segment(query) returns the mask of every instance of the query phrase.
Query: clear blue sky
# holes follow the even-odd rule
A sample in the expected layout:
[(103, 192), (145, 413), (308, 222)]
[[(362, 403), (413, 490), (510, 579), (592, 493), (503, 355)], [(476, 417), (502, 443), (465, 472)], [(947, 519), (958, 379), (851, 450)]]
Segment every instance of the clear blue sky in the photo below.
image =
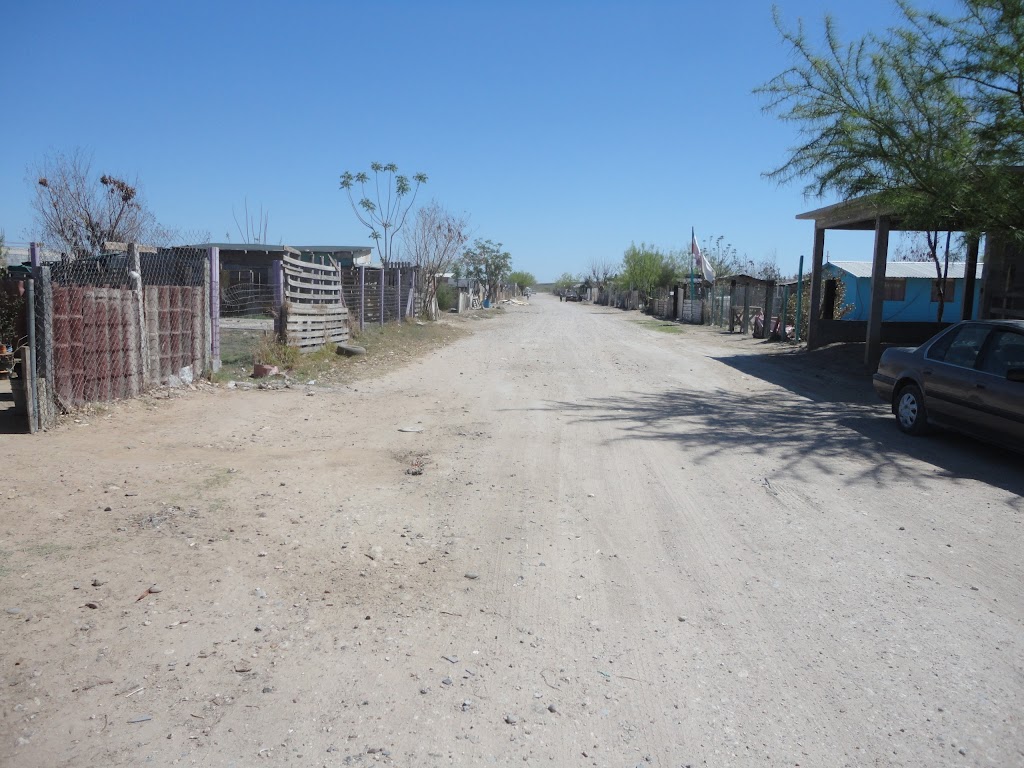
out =
[[(699, 240), (720, 234), (755, 261), (775, 252), (782, 270), (795, 272), (798, 255), (811, 251), (812, 225), (793, 215), (833, 201), (804, 200), (800, 184), (779, 188), (760, 175), (780, 162), (796, 138), (793, 129), (764, 114), (751, 90), (786, 67), (789, 59), (771, 23), (771, 2), (482, 2), (272, 3), (250, 2), (84, 3), (37, 1), (4, 3), (0, 12), (4, 42), (0, 86), (0, 224), (10, 242), (34, 238), (27, 170), (49, 152), (82, 147), (93, 153), (94, 170), (138, 178), (150, 207), (165, 226), (239, 240), (231, 212), (245, 200), (270, 211), (269, 241), (299, 244), (370, 244), (337, 183), (341, 171), (367, 169), (371, 161), (394, 162), (405, 172), (424, 171), (431, 178), (419, 197), (469, 214), (475, 235), (505, 243), (516, 267), (543, 279), (584, 271), (594, 257), (617, 262), (632, 240), (685, 249), (693, 225)], [(788, 22), (801, 18), (817, 33), (824, 13), (833, 13), (845, 38), (889, 25), (895, 18), (892, 0), (777, 0)], [(872, 240), (864, 235), (829, 238), (831, 258), (868, 259)], [(950, 10), (954, 0), (921, 0), (920, 6)]]

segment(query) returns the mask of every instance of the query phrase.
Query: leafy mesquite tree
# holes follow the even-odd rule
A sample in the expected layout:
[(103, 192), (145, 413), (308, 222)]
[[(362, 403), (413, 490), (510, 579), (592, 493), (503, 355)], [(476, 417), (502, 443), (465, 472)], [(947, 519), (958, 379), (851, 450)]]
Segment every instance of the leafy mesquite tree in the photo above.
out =
[(489, 240), (476, 239), (472, 247), (465, 251), (462, 257), (462, 266), (461, 273), (467, 277), (480, 281), (486, 288), (486, 295), (493, 300), (497, 297), (501, 284), (511, 271), (511, 256), (509, 252), (503, 250), (503, 245)]
[(880, 208), (898, 211), (906, 226), (934, 234), (927, 239), (939, 284), (941, 311), (948, 257), (939, 259), (940, 232), (957, 228), (975, 236), (995, 230), (1024, 243), (1024, 187), (1013, 167), (1024, 164), (1024, 4), (1019, 0), (963, 0), (963, 15), (955, 18), (917, 12), (906, 0), (900, 0), (903, 23), (885, 36), (869, 35), (851, 44), (842, 44), (831, 19), (825, 20), (825, 50), (819, 53), (810, 45), (800, 25), (794, 30), (785, 29), (776, 13), (776, 27), (795, 55), (796, 63), (757, 90), (767, 98), (766, 110), (798, 126), (800, 141), (783, 164), (765, 175), (780, 182), (806, 178), (805, 192), (812, 195), (838, 194), (843, 200), (871, 193)]
[(514, 271), (509, 274), (507, 279), (510, 283), (514, 284), (522, 291), (533, 286), (536, 282), (536, 279), (534, 275), (525, 271)]
[(573, 274), (566, 272), (560, 275), (553, 285), (553, 293), (559, 293), (578, 285), (581, 281)]
[[(345, 190), (358, 220), (370, 230), (370, 236), (375, 242), (379, 258), (385, 268), (392, 263), (394, 238), (403, 227), (420, 186), (428, 181), (426, 174), (418, 173), (413, 175), (412, 180), (398, 173), (397, 165), (393, 163), (383, 164), (375, 162), (370, 165), (373, 185), (372, 195), (365, 189), (371, 181), (370, 175), (364, 172), (353, 173), (346, 171), (340, 176), (340, 188)], [(353, 195), (353, 189), (357, 184), (359, 188), (358, 202)]]
[(664, 276), (665, 255), (658, 249), (643, 243), (638, 246), (633, 242), (624, 252), (620, 280), (626, 285), (639, 291), (643, 301), (647, 301)]
[(424, 283), (424, 304), (431, 319), (435, 318), (437, 288), (439, 276), (452, 270), (469, 236), (467, 218), (449, 212), (435, 200), (418, 210), (411, 228), (406, 230), (403, 236), (405, 251), (420, 268)]

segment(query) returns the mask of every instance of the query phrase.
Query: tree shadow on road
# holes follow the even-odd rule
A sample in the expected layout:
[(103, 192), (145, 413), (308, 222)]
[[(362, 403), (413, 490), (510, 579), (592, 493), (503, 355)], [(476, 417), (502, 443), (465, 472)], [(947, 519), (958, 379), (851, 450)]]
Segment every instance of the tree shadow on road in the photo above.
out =
[(940, 433), (918, 439), (899, 432), (885, 405), (876, 400), (829, 400), (809, 398), (794, 387), (801, 397), (785, 392), (750, 392), (687, 390), (641, 393), (576, 402), (553, 402), (550, 407), (575, 416), (579, 423), (598, 423), (614, 426), (620, 433), (613, 441), (644, 440), (672, 443), (693, 453), (699, 464), (712, 464), (721, 458), (754, 457), (769, 458), (780, 471), (799, 480), (830, 476), (845, 485), (909, 483), (922, 487), (940, 477), (955, 482), (975, 480), (999, 487), (1020, 497), (1024, 494), (1024, 474), (1019, 470), (1020, 457), (965, 437)]

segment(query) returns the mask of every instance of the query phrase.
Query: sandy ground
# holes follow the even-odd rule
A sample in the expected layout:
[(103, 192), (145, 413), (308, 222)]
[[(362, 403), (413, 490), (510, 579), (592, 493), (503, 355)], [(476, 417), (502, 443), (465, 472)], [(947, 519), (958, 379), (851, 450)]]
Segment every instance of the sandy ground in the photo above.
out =
[(959, 437), (910, 438), (900, 435), (865, 377), (844, 374), (828, 356), (764, 355), (765, 345), (703, 328), (663, 334), (618, 311), (539, 298), (477, 327), (473, 335), (379, 378), (337, 387), (266, 392), (219, 388), (116, 405), (40, 436), (0, 435), (5, 457), (0, 547), (0, 766), (481, 766), (1011, 766), (1024, 764), (1024, 660), (1021, 459)]

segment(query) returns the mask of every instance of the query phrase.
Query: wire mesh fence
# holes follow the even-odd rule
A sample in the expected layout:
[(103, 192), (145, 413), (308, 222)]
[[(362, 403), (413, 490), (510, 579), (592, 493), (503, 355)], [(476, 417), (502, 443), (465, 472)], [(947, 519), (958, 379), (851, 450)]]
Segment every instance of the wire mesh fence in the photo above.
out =
[(33, 268), (34, 308), (34, 401), (40, 425), (52, 421), (58, 411), (70, 411), (88, 403), (133, 397), (156, 385), (188, 382), (209, 368), (211, 360), (210, 289), (208, 251), (196, 248), (149, 248), (109, 243), (108, 251), (96, 256), (38, 265)]
[(274, 316), (274, 294), (272, 286), (251, 281), (243, 282), (239, 281), (225, 284), (222, 275), (221, 292), (221, 317), (230, 318), (269, 318)]
[(368, 324), (381, 325), (415, 316), (423, 310), (422, 282), (419, 268), (411, 265), (397, 265), (386, 269), (362, 267), (343, 268), (341, 272), (342, 290), (346, 304), (350, 310), (353, 324), (361, 328)]

